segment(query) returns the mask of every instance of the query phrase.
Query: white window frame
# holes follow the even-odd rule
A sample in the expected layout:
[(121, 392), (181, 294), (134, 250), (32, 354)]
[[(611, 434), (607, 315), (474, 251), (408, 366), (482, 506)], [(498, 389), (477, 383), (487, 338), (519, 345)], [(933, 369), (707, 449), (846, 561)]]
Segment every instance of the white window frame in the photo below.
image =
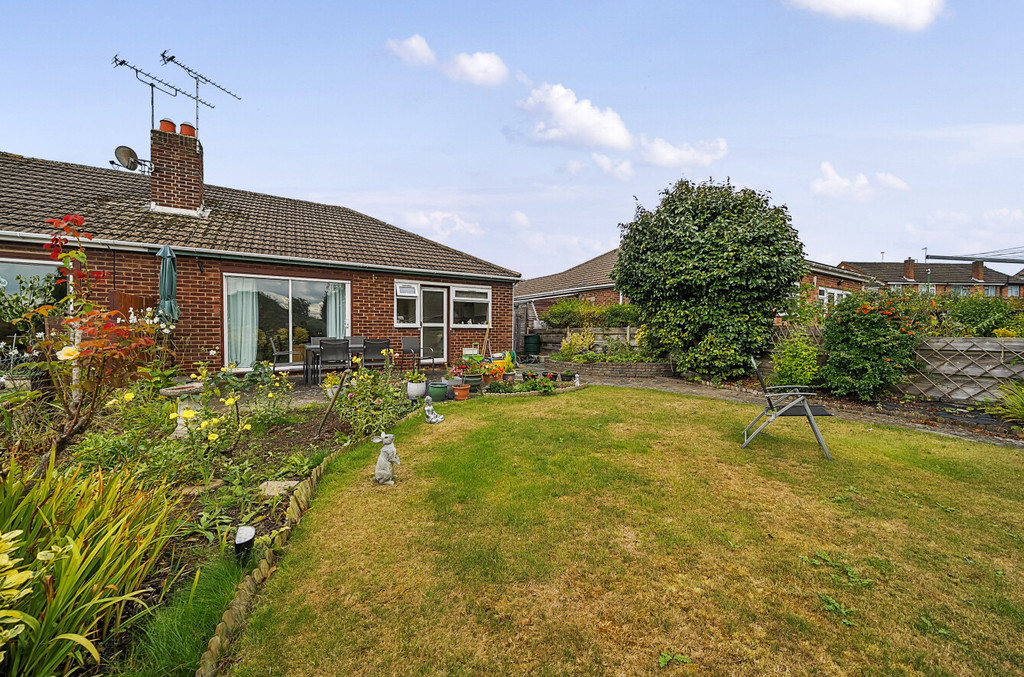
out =
[[(453, 329), (463, 329), (486, 328), (490, 326), (492, 321), (493, 303), (492, 289), (488, 286), (450, 285), (449, 294), (449, 326)], [(459, 291), (486, 292), (486, 301), (488, 307), (486, 324), (456, 324), (454, 306), (457, 301), (483, 303), (485, 299), (467, 298), (469, 299), (457, 299), (456, 297)]]
[[(422, 300), (420, 296), (421, 286), (421, 282), (402, 280), (395, 280), (394, 284), (393, 307), (393, 326), (397, 328), (419, 328), (422, 315)], [(397, 308), (399, 298), (410, 298), (415, 300), (416, 305), (416, 309), (414, 321), (410, 323), (399, 323)], [(399, 288), (403, 286), (410, 286), (414, 289), (412, 294), (404, 293), (400, 293)]]
[(890, 290), (898, 293), (902, 293), (904, 285), (903, 283), (892, 283), (888, 285)]
[[(228, 322), (227, 313), (228, 305), (226, 277), (288, 280), (288, 300), (289, 350), (294, 350), (292, 332), (293, 325), (292, 306), (292, 281), (299, 281), (323, 282), (329, 284), (340, 284), (344, 286), (346, 291), (346, 309), (345, 326), (351, 336), (352, 288), (352, 283), (348, 280), (294, 276), (249, 274), (243, 273), (222, 273), (222, 305), (223, 311), (221, 351), (226, 361), (227, 357), (228, 329)], [(301, 363), (291, 361), (288, 368), (293, 368)], [(245, 372), (250, 371), (252, 368), (240, 368), (236, 371)]]
[(818, 288), (818, 301), (827, 309), (833, 307), (846, 297), (852, 295), (851, 291), (820, 286)]
[(1011, 284), (1008, 285), (1008, 289), (1007, 296), (1015, 298), (1020, 297), (1020, 285)]
[(968, 296), (971, 294), (971, 289), (972, 285), (958, 284), (953, 284), (950, 289), (950, 293), (952, 298)]
[(0, 257), (0, 264), (6, 263), (17, 264), (37, 265), (44, 266), (49, 266), (53, 268), (53, 274), (59, 275), (59, 270), (63, 265), (60, 261), (32, 259), (23, 259)]
[(999, 295), (997, 285), (984, 285), (984, 296), (989, 297), (995, 297)]
[(926, 295), (934, 296), (936, 293), (936, 284), (926, 284), (918, 284), (918, 290), (919, 294)]

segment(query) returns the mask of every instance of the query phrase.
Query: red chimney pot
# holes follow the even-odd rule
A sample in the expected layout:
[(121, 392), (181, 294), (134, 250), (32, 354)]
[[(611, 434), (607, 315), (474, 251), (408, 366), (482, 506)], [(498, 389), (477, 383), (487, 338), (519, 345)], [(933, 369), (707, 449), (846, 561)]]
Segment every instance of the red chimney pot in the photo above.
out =
[(176, 133), (177, 131), (176, 124), (171, 120), (167, 118), (163, 118), (160, 122), (159, 130), (162, 131)]
[(180, 126), (180, 134), (191, 137), (196, 137), (196, 128), (192, 124), (187, 122), (183, 122)]

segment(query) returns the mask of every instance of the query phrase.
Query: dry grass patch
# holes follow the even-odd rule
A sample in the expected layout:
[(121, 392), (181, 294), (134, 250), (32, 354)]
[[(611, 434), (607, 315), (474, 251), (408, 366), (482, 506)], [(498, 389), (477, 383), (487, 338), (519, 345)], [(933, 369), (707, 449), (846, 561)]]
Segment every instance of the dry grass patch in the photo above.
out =
[(440, 427), (409, 421), (396, 432), (402, 464), (394, 487), (376, 487), (371, 482), (377, 447), (364, 445), (335, 461), (279, 572), (272, 579), (240, 647), (234, 675), (335, 675), (648, 674), (666, 670), (684, 674), (1008, 674), (1024, 671), (1024, 595), (1021, 591), (1024, 459), (1021, 451), (830, 419), (821, 423), (837, 461), (826, 462), (803, 421), (784, 421), (746, 450), (739, 448), (740, 432), (756, 408), (659, 392), (591, 388), (553, 398), (480, 400), (448, 406)]

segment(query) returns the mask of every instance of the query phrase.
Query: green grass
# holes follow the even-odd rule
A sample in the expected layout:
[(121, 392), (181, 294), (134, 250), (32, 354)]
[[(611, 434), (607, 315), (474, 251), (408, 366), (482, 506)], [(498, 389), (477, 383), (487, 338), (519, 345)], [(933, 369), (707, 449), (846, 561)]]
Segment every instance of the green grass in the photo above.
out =
[(1022, 565), (1024, 561), (1024, 454), (1020, 450), (835, 419), (820, 421), (836, 462), (827, 462), (803, 420), (775, 423), (746, 450), (739, 447), (742, 429), (757, 411), (754, 407), (652, 391), (593, 388), (548, 398), (483, 399), (441, 407), (448, 419), (437, 427), (410, 420), (396, 430), (401, 463), (397, 485), (381, 488), (371, 483), (377, 446), (364, 443), (333, 462), (315, 501), (266, 591), (238, 648), (233, 675), (644, 674), (665, 671), (693, 674), (1005, 674), (1024, 673)]
[(143, 622), (142, 637), (133, 647), (131, 656), (111, 669), (110, 674), (125, 677), (147, 677), (155, 675), (188, 677), (194, 674), (225, 609), (235, 593), (235, 587), (245, 575), (245, 570), (232, 557), (210, 561), (200, 569), (198, 577), (190, 581), (180, 581), (180, 588), (167, 605), (155, 609), (152, 616)]

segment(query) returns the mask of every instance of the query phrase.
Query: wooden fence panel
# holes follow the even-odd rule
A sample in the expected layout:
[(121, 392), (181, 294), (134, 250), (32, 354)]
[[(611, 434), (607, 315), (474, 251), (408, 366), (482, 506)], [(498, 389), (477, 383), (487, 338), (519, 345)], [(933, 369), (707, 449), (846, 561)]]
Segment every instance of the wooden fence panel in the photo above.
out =
[(1000, 394), (999, 386), (1013, 379), (1024, 379), (1024, 339), (971, 338), (953, 337), (929, 337), (922, 341), (916, 352), (917, 364), (908, 371), (908, 379), (895, 388), (899, 393), (954, 401), (975, 402), (998, 399)]

